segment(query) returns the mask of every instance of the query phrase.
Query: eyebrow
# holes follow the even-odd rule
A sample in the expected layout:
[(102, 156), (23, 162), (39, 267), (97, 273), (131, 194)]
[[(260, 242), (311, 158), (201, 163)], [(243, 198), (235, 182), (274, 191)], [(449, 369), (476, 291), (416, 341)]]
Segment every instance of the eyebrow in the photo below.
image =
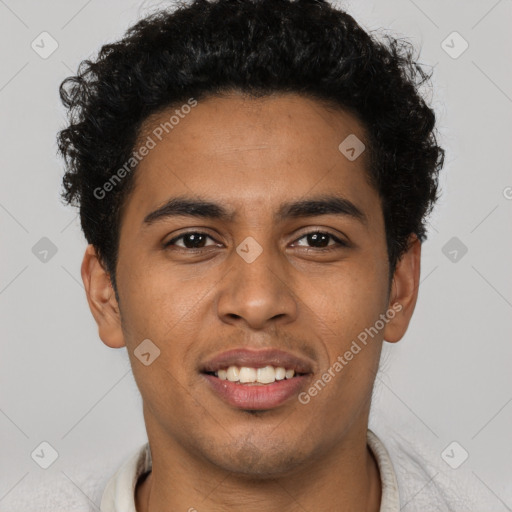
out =
[[(351, 218), (367, 226), (368, 220), (364, 212), (348, 199), (338, 196), (329, 195), (283, 203), (273, 217), (275, 221), (284, 221), (290, 219), (312, 217), (322, 215), (337, 215)], [(182, 196), (169, 199), (166, 203), (145, 216), (143, 223), (147, 225), (169, 218), (182, 216), (221, 220), (227, 222), (232, 222), (236, 217), (236, 213), (217, 203), (208, 200), (192, 198)]]

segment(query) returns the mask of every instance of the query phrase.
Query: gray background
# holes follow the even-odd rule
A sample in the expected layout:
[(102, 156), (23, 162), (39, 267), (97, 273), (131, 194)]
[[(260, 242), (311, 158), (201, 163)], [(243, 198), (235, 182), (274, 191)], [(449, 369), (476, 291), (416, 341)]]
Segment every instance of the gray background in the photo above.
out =
[[(399, 344), (386, 344), (377, 384), (371, 427), (385, 439), (389, 432), (403, 432), (410, 442), (423, 449), (441, 475), (468, 481), (484, 498), (488, 510), (512, 510), (512, 379), (511, 375), (512, 251), (511, 223), (512, 201), (511, 148), (512, 144), (511, 0), (459, 1), (394, 0), (385, 1), (338, 1), (368, 31), (384, 27), (393, 34), (407, 37), (421, 48), (421, 63), (434, 67), (434, 92), (427, 95), (438, 115), (441, 145), (446, 149), (446, 161), (441, 180), (442, 196), (430, 221), (429, 238), (423, 247), (422, 280), (417, 308), (406, 337)], [(0, 510), (7, 511), (17, 492), (52, 478), (70, 495), (89, 496), (93, 508), (99, 504), (81, 475), (93, 465), (107, 474), (146, 439), (139, 396), (131, 374), (125, 349), (113, 350), (102, 345), (86, 302), (79, 266), (86, 246), (75, 211), (62, 205), (59, 195), (63, 164), (56, 156), (55, 133), (65, 125), (64, 112), (57, 97), (60, 81), (74, 73), (80, 60), (93, 56), (103, 43), (118, 39), (130, 24), (163, 2), (79, 0), (68, 1), (0, 0), (0, 142), (0, 222), (2, 250), (0, 264), (0, 437)], [(60, 454), (48, 470), (40, 468), (30, 455), (45, 440)], [(30, 45), (45, 30), (59, 43), (56, 51), (44, 60)], [(447, 53), (441, 43), (456, 30), (470, 46), (457, 59)], [(451, 442), (456, 441), (455, 460), (466, 450), (470, 458), (453, 470), (440, 455)], [(462, 41), (453, 35), (447, 40), (454, 53), (461, 48)], [(48, 244), (47, 237), (58, 252), (45, 254)]]

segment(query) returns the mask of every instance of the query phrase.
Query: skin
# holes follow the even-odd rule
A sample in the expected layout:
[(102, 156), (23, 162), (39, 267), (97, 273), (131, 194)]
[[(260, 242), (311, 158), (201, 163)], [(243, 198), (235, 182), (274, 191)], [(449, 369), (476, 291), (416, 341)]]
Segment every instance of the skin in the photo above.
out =
[[(104, 344), (116, 348), (126, 346), (143, 400), (144, 417), (153, 458), (153, 472), (136, 487), (136, 503), (138, 512), (178, 510), (239, 511), (241, 502), (245, 511), (379, 511), (381, 496), (379, 470), (366, 442), (371, 395), (383, 341), (396, 342), (404, 336), (416, 304), (420, 270), (421, 243), (411, 234), (409, 249), (399, 261), (390, 287), (383, 215), (379, 196), (365, 178), (365, 153), (351, 163), (337, 147), (351, 133), (365, 141), (364, 126), (344, 111), (330, 111), (314, 100), (291, 94), (255, 99), (235, 94), (202, 100), (138, 165), (134, 187), (122, 213), (117, 271), (118, 304), (108, 276), (91, 245), (86, 250), (81, 270), (88, 300)], [(278, 347), (314, 361), (314, 383), (361, 333), (397, 302), (403, 309), (305, 406), (294, 397), (275, 409), (254, 413), (228, 406), (208, 386), (197, 367), (211, 356), (236, 347)], [(346, 215), (324, 215), (275, 221), (272, 214), (285, 202), (314, 197), (330, 193), (350, 200), (366, 215), (366, 224)], [(178, 194), (217, 201), (237, 214), (231, 221), (185, 216), (166, 218), (145, 226), (144, 217)], [(147, 337), (160, 348), (161, 354), (150, 366), (141, 365), (133, 350)], [(264, 249), (256, 260), (248, 264), (235, 249), (249, 235)], [(163, 244), (188, 231), (208, 234), (196, 250), (188, 238), (164, 249)], [(350, 245), (338, 247), (333, 238), (314, 243), (305, 234), (325, 231)], [(143, 136), (172, 114), (172, 110), (146, 120)]]

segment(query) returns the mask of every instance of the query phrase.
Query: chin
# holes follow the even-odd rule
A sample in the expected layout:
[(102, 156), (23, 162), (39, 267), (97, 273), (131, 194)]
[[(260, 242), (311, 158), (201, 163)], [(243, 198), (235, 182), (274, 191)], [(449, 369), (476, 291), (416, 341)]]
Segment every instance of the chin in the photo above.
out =
[(231, 445), (226, 447), (224, 452), (215, 456), (211, 462), (225, 470), (235, 474), (241, 478), (245, 478), (249, 480), (262, 480), (287, 476), (294, 472), (298, 467), (303, 467), (308, 457), (305, 453), (292, 446), (287, 446), (281, 441), (278, 448), (269, 445), (268, 440), (265, 440), (265, 446), (258, 446), (254, 440), (253, 441), (241, 442), (236, 447)]

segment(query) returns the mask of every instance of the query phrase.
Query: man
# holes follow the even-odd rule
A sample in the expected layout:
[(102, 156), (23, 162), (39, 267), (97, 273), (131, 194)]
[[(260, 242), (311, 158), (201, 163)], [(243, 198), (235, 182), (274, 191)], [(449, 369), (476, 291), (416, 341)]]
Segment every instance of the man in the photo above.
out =
[(103, 512), (222, 511), (399, 511), (401, 506), (396, 474), (384, 444), (368, 427), (371, 398), (383, 341), (395, 343), (404, 336), (415, 307), (419, 286), (421, 242), (426, 239), (425, 220), (437, 198), (437, 177), (445, 156), (434, 135), (435, 117), (417, 91), (428, 77), (414, 61), (411, 46), (390, 38), (386, 44), (371, 37), (347, 14), (322, 1), (196, 1), (171, 13), (162, 11), (134, 25), (121, 41), (104, 46), (95, 62), (83, 62), (78, 74), (62, 83), (61, 96), (70, 113), (70, 126), (59, 133), (59, 147), (67, 163), (64, 198), (80, 207), (81, 224), (89, 244), (81, 268), (89, 306), (106, 346), (127, 349), (142, 398), (148, 441), (108, 482), (101, 505)]

